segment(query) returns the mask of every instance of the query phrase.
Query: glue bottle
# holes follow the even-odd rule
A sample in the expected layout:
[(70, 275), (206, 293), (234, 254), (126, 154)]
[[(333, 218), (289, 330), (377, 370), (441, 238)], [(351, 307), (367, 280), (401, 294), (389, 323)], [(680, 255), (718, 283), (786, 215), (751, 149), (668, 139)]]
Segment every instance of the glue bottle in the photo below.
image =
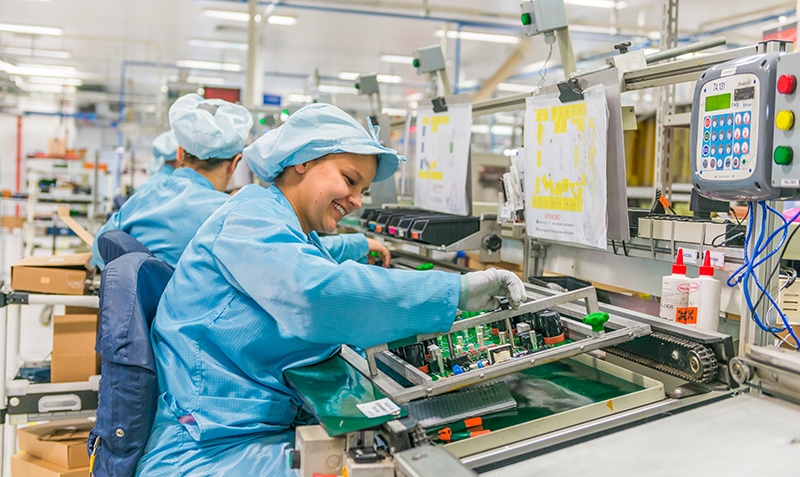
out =
[(691, 281), (688, 305), (691, 320), (691, 314), (695, 315), (695, 323), (698, 328), (711, 331), (718, 331), (722, 283), (714, 278), (714, 268), (711, 264), (710, 251), (706, 251), (703, 264), (699, 269), (699, 277)]
[(686, 276), (686, 266), (684, 265), (682, 249), (679, 248), (675, 264), (672, 265), (672, 274), (662, 278), (662, 283), (660, 309), (660, 317), (667, 320), (676, 321), (676, 314), (678, 309), (687, 307), (688, 303), (689, 289), (689, 284), (691, 280)]

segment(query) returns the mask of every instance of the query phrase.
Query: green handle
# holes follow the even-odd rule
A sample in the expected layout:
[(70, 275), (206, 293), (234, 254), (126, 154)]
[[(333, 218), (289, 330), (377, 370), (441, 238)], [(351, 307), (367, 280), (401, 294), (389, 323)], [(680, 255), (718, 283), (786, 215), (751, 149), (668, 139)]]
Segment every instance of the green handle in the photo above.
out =
[(604, 331), (604, 325), (609, 319), (609, 314), (605, 312), (596, 312), (587, 315), (582, 319), (583, 323), (591, 326), (593, 332), (597, 332)]

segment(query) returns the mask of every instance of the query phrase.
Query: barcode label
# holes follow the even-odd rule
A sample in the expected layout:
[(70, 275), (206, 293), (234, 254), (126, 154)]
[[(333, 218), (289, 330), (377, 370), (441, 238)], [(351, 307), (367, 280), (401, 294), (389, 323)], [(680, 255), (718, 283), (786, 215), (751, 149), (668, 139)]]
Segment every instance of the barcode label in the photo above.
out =
[(399, 414), (400, 408), (388, 398), (384, 398), (376, 401), (356, 405), (359, 410), (366, 416), (369, 418), (375, 418), (383, 416)]

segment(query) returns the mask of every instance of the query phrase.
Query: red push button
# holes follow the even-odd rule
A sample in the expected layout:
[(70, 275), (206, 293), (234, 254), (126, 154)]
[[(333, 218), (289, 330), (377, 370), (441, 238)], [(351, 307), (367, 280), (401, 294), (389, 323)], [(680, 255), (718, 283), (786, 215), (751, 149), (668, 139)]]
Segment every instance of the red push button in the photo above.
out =
[(784, 94), (790, 94), (794, 93), (797, 85), (797, 78), (793, 75), (781, 75), (778, 80), (777, 85), (777, 89), (779, 93)]

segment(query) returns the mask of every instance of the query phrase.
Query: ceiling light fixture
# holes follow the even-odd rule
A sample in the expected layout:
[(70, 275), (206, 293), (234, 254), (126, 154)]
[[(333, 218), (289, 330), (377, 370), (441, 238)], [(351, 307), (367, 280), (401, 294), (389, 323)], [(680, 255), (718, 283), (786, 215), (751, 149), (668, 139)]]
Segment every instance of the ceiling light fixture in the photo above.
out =
[(318, 89), (320, 92), (336, 94), (349, 94), (354, 95), (358, 94), (358, 90), (352, 87), (347, 87), (331, 85), (319, 85)]
[(299, 103), (309, 103), (313, 100), (311, 96), (310, 95), (298, 94), (288, 94), (287, 96), (287, 100), (288, 102)]
[(496, 88), (498, 91), (513, 92), (520, 92), (525, 93), (535, 91), (536, 87), (529, 85), (510, 83), (499, 83)]
[(80, 86), (84, 83), (81, 79), (73, 78), (35, 77), (29, 77), (26, 81), (30, 83), (58, 85), (67, 86)]
[(36, 65), (32, 64), (20, 64), (16, 65), (6, 64), (5, 71), (9, 74), (23, 76), (54, 77), (67, 78), (74, 78), (79, 76), (75, 67), (65, 66)]
[(70, 52), (57, 50), (49, 50), (25, 48), (13, 47), (7, 47), (3, 50), (8, 54), (20, 56), (29, 56), (47, 58), (55, 58), (68, 59), (70, 56)]
[(402, 77), (396, 75), (378, 74), (377, 77), (377, 81), (383, 83), (395, 84), (403, 82), (402, 81)]
[(270, 15), (267, 19), (267, 23), (275, 25), (292, 26), (297, 24), (297, 18), (295, 17), (275, 15)]
[(184, 68), (201, 69), (221, 71), (238, 72), (242, 71), (242, 67), (240, 64), (232, 63), (225, 63), (196, 60), (180, 60), (175, 63), (180, 68)]
[(337, 76), (338, 79), (346, 81), (357, 80), (360, 75), (359, 73), (351, 72), (340, 72)]
[(223, 85), (227, 82), (224, 78), (216, 77), (196, 76), (188, 75), (185, 81), (188, 83), (198, 84), (205, 85), (213, 85), (218, 86)]
[(406, 109), (392, 108), (383, 108), (381, 113), (391, 116), (398, 116), (403, 117), (407, 116), (408, 112)]
[[(210, 9), (203, 9), (202, 13), (206, 16), (213, 18), (230, 21), (249, 22), (251, 16), (246, 12), (241, 12), (224, 10)], [(257, 23), (261, 21), (261, 15), (257, 14), (255, 20)]]
[(411, 66), (413, 65), (413, 56), (390, 55), (386, 54), (380, 56), (380, 60), (384, 62), (390, 63), (405, 64)]
[(203, 48), (228, 49), (232, 50), (247, 51), (248, 47), (247, 43), (240, 42), (213, 40), (195, 39), (190, 39), (186, 41), (189, 46)]
[[(464, 31), (447, 30), (447, 38), (453, 39), (457, 39), (479, 41), (498, 43), (512, 44), (516, 44), (520, 42), (520, 38), (516, 36), (484, 33)], [(445, 36), (445, 30), (435, 30), (435, 35), (440, 38)]]
[(0, 24), (0, 31), (4, 31), (9, 32), (23, 34), (36, 35), (63, 36), (63, 29), (59, 28), (24, 25), (8, 24)]

